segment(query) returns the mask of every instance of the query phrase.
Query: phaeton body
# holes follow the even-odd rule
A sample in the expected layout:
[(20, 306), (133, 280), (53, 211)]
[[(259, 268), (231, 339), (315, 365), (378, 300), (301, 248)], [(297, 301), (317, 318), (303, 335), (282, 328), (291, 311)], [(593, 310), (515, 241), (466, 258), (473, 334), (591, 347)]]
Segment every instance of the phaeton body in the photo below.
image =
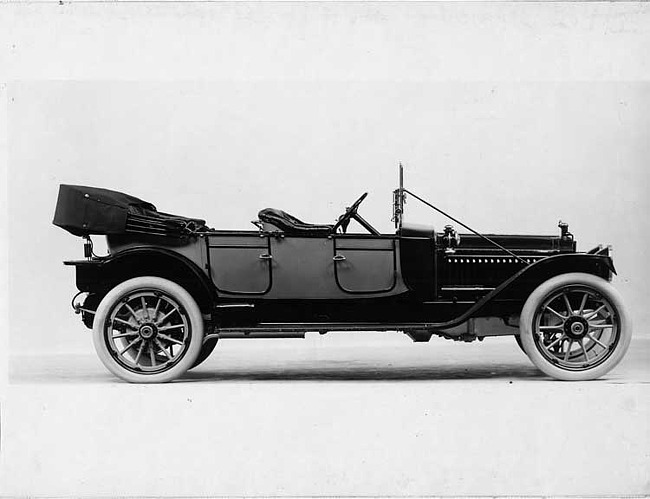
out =
[[(400, 167), (400, 184), (393, 194), (395, 233), (382, 235), (357, 212), (365, 193), (333, 224), (308, 224), (278, 209), (260, 210), (255, 230), (217, 230), (207, 227), (204, 221), (158, 212), (152, 204), (122, 193), (89, 187), (61, 185), (54, 223), (85, 240), (85, 260), (64, 262), (75, 267), (80, 298), (73, 299), (73, 305), (93, 334), (94, 345), (102, 362), (117, 376), (131, 382), (162, 382), (174, 379), (207, 359), (220, 338), (274, 338), (303, 337), (307, 331), (401, 331), (417, 342), (428, 341), (433, 334), (464, 341), (511, 334), (538, 368), (557, 379), (582, 380), (600, 377), (618, 364), (630, 342), (631, 326), (621, 298), (609, 282), (615, 269), (608, 248), (600, 246), (586, 253), (576, 253), (576, 243), (566, 224), (560, 224), (559, 235), (482, 235), (450, 217), (471, 232), (460, 234), (450, 224), (439, 233), (432, 227), (403, 224), (404, 199), (407, 195), (441, 211), (404, 187)], [(90, 235), (106, 235), (109, 255), (100, 257), (93, 255)], [(347, 233), (348, 224), (354, 219), (366, 233)]]

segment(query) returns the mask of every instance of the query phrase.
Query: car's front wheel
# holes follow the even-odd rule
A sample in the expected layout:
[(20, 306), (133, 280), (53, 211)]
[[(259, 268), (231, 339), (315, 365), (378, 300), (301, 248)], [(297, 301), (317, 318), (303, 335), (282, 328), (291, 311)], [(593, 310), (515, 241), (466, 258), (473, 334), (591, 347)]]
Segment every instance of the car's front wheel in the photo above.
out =
[(620, 295), (608, 281), (589, 274), (571, 273), (557, 276), (545, 282), (532, 292), (523, 308), (520, 319), (520, 338), (523, 349), (534, 364), (544, 373), (557, 379), (577, 381), (594, 379), (603, 376), (620, 362), (628, 348), (632, 334), (631, 322)]
[(131, 279), (116, 286), (103, 298), (96, 312), (93, 327), (93, 340), (98, 356), (109, 371), (126, 381), (136, 383), (158, 383), (170, 381), (182, 375), (194, 364), (201, 350), (204, 332), (202, 315), (194, 299), (186, 290), (174, 282), (159, 277), (145, 276)]

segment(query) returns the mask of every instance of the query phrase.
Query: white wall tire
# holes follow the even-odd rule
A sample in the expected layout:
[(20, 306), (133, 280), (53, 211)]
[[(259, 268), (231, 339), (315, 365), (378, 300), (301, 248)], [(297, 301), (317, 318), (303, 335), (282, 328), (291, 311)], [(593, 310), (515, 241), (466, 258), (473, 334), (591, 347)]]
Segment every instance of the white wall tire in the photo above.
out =
[(93, 324), (93, 342), (99, 358), (109, 371), (121, 379), (133, 383), (161, 383), (173, 380), (184, 374), (195, 362), (201, 350), (204, 335), (203, 318), (196, 302), (186, 290), (174, 282), (159, 277), (145, 276), (131, 279), (116, 286), (103, 298), (97, 309)]
[(577, 273), (567, 273), (550, 279), (542, 284), (531, 293), (523, 307), (520, 319), (520, 338), (524, 350), (536, 367), (546, 374), (559, 380), (580, 381), (595, 379), (605, 375), (620, 362), (628, 349), (632, 333), (631, 320), (620, 295), (610, 283), (601, 278), (589, 274)]

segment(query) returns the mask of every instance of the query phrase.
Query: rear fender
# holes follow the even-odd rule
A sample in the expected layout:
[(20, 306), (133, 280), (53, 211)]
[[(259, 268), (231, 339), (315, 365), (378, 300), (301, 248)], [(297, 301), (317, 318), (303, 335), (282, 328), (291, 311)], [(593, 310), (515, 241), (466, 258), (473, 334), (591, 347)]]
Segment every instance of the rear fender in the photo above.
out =
[(202, 311), (210, 311), (216, 298), (216, 292), (206, 273), (188, 258), (176, 252), (162, 248), (134, 247), (118, 253), (105, 259), (98, 260), (65, 262), (76, 267), (76, 278), (77, 288), (81, 291), (102, 296), (118, 284), (132, 278), (148, 275), (166, 278), (184, 287), (195, 299)]

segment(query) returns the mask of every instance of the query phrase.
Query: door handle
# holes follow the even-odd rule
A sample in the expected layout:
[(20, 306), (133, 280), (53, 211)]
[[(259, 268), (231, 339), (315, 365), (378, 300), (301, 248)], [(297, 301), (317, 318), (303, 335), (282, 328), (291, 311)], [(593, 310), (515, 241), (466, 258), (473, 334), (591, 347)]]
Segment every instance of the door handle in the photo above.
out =
[(268, 254), (263, 254), (259, 256), (259, 259), (264, 260), (270, 260), (272, 259), (272, 255)]
[(342, 255), (336, 254), (333, 258), (334, 261), (345, 261), (346, 259), (346, 257)]

